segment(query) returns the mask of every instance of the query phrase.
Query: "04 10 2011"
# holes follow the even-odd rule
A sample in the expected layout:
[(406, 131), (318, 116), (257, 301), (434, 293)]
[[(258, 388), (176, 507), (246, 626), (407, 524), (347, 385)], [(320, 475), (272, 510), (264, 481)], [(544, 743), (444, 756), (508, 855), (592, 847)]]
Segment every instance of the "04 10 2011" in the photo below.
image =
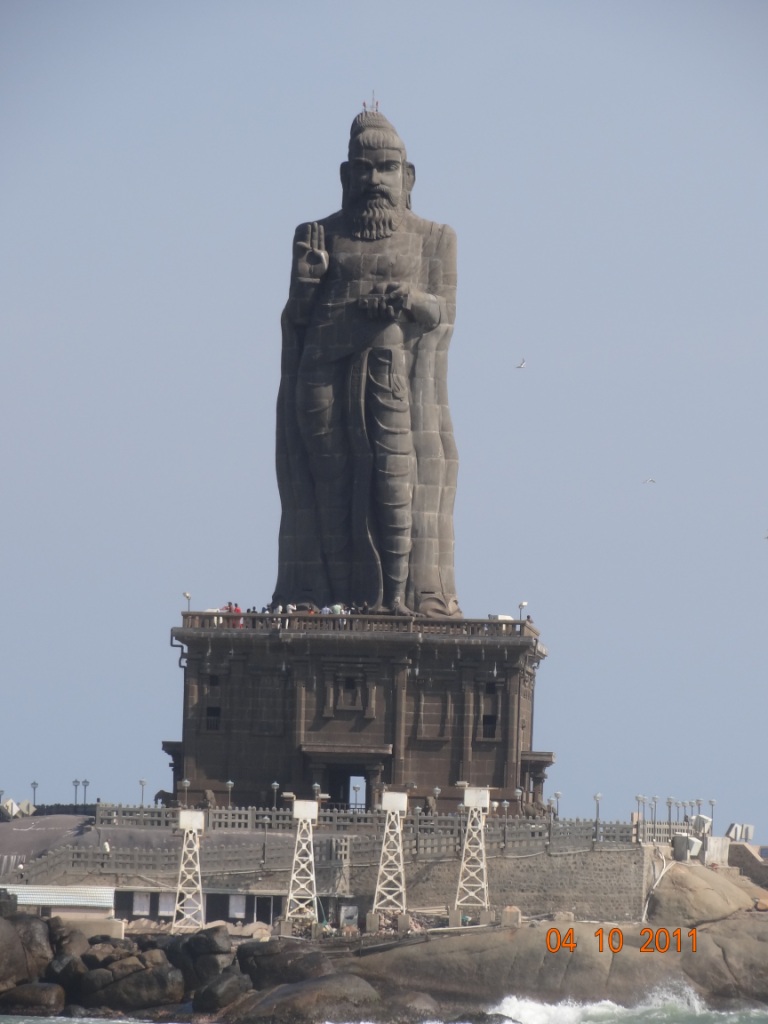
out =
[[(641, 943), (639, 949), (640, 953), (654, 953), (681, 952), (689, 950), (694, 953), (697, 951), (697, 937), (695, 927), (685, 932), (679, 927), (671, 930), (663, 927), (655, 929), (647, 927), (640, 930)], [(620, 953), (624, 947), (624, 933), (621, 928), (615, 927), (607, 930), (601, 927), (593, 934), (600, 952)], [(558, 928), (550, 928), (546, 935), (546, 948), (552, 954), (564, 949), (573, 953), (577, 946), (573, 927), (562, 933)]]

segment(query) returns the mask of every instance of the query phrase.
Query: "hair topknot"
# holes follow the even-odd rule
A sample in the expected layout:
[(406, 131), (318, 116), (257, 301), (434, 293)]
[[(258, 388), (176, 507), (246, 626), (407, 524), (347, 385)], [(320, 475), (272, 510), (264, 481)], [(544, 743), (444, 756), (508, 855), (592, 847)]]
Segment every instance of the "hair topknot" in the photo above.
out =
[(405, 154), (405, 146), (394, 127), (385, 116), (377, 111), (364, 110), (356, 116), (351, 125), (349, 146), (350, 152), (356, 143), (366, 148), (378, 148), (391, 147), (399, 149)]
[(350, 140), (354, 139), (366, 130), (383, 130), (398, 135), (394, 127), (385, 116), (377, 111), (369, 111), (365, 110), (358, 114), (353, 121), (350, 131)]

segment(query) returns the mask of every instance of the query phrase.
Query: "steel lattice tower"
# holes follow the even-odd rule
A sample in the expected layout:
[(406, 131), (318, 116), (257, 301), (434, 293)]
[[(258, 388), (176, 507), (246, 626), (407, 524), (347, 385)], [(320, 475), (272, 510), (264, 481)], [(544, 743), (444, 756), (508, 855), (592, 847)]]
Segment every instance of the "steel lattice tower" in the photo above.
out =
[(485, 817), (484, 808), (477, 806), (469, 806), (462, 853), (462, 860), (455, 904), (455, 908), (489, 910), (489, 905), (484, 827)]
[(200, 863), (200, 829), (187, 827), (184, 832), (177, 887), (175, 911), (171, 931), (174, 934), (181, 932), (196, 931), (205, 927), (205, 918)]
[(317, 923), (317, 897), (314, 860), (312, 818), (297, 817), (297, 831), (292, 870), (287, 905), (286, 920)]
[(373, 908), (373, 912), (390, 911), (405, 913), (406, 907), (406, 895), (402, 840), (402, 819), (399, 811), (387, 809), (384, 837), (382, 844)]

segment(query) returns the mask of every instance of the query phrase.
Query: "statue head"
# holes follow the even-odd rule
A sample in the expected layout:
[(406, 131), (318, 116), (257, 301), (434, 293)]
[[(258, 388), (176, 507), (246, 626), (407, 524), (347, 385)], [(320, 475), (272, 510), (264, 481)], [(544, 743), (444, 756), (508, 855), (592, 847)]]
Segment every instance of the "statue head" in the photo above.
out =
[(396, 230), (406, 209), (410, 208), (410, 194), (415, 181), (415, 168), (407, 162), (405, 146), (390, 122), (377, 111), (364, 111), (355, 118), (351, 127), (348, 153), (349, 159), (341, 165), (340, 172), (342, 184), (342, 208), (347, 215), (352, 233), (357, 237), (369, 239), (386, 237)]

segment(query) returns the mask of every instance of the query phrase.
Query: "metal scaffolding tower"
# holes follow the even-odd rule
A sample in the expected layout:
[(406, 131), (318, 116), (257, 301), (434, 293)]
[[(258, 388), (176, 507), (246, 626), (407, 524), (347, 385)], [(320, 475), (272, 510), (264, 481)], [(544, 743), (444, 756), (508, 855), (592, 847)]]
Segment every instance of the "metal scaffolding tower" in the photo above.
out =
[(407, 809), (407, 793), (385, 792), (382, 797), (382, 807), (386, 812), (386, 820), (373, 906), (373, 912), (392, 911), (405, 914), (406, 909), (406, 893), (402, 841), (402, 815)]
[(204, 829), (204, 815), (202, 811), (193, 811), (182, 809), (179, 813), (179, 825), (184, 831), (177, 887), (175, 911), (171, 929), (172, 934), (197, 931), (205, 927), (205, 917), (200, 864), (200, 838)]
[(489, 904), (485, 842), (485, 817), (489, 804), (489, 790), (469, 787), (464, 792), (464, 804), (468, 812), (462, 852), (462, 860), (455, 905), (455, 909), (489, 910)]
[(318, 805), (316, 801), (304, 800), (294, 800), (293, 816), (297, 823), (296, 840), (285, 920), (307, 923), (317, 923), (317, 895), (314, 862), (313, 837), (313, 821), (317, 820)]

